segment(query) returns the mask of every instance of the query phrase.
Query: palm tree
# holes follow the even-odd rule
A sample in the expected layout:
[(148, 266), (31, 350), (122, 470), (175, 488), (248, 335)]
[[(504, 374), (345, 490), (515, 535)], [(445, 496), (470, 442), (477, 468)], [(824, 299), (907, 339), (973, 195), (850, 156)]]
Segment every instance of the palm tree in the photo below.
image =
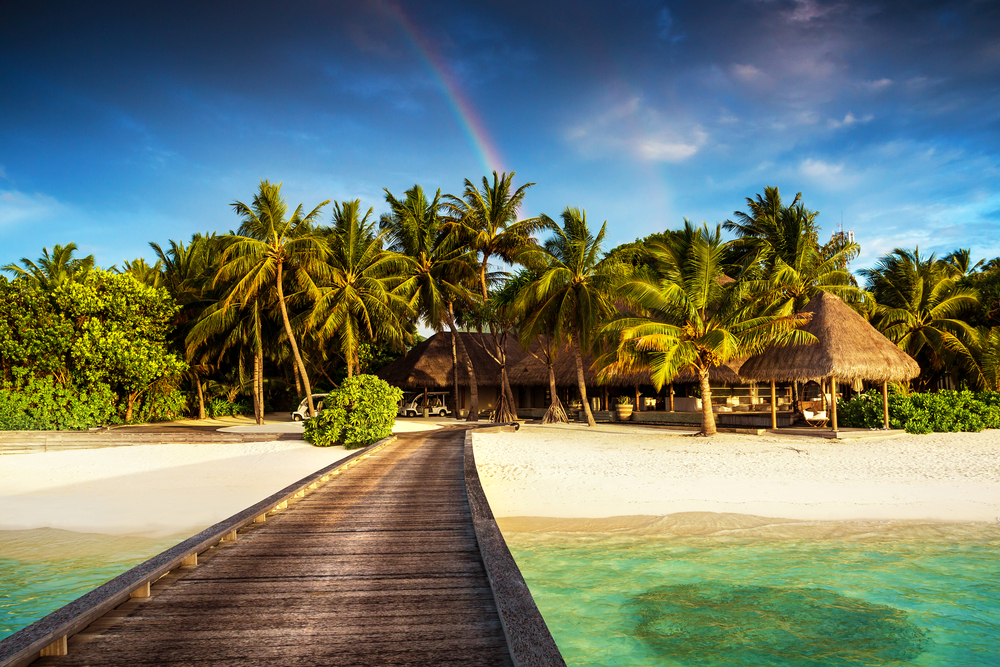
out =
[[(229, 304), (224, 300), (207, 307), (187, 333), (185, 355), (192, 366), (221, 367), (228, 356), (235, 351), (238, 382), (245, 387), (251, 377), (255, 420), (258, 425), (263, 424), (263, 376), (264, 344), (267, 310), (260, 298), (245, 302)], [(203, 419), (204, 401), (199, 378), (199, 397)], [(252, 370), (246, 371), (252, 363)]]
[(721, 237), (721, 225), (711, 232), (704, 224), (700, 229), (685, 219), (685, 227), (669, 236), (668, 240), (649, 243), (647, 250), (654, 270), (640, 272), (622, 283), (616, 293), (634, 309), (634, 313), (623, 313), (604, 326), (603, 331), (614, 343), (614, 347), (599, 360), (605, 377), (647, 369), (658, 390), (682, 371), (691, 370), (698, 376), (702, 395), (702, 435), (715, 435), (716, 427), (711, 402), (710, 369), (736, 357), (758, 353), (770, 344), (800, 344), (816, 341), (810, 334), (796, 330), (806, 319), (796, 315), (761, 315), (743, 274), (734, 280), (723, 280), (727, 248)]
[(978, 390), (992, 391), (996, 392), (1000, 391), (1000, 327), (980, 327), (975, 330), (975, 335), (965, 344), (953, 337), (945, 336), (945, 345), (958, 356), (960, 362), (967, 372), (966, 379), (972, 387)]
[(358, 347), (364, 341), (377, 341), (399, 349), (409, 341), (410, 333), (403, 323), (413, 315), (403, 287), (408, 261), (401, 254), (383, 249), (383, 242), (388, 232), (377, 233), (375, 220), (369, 221), (372, 210), (360, 216), (360, 200), (334, 203), (333, 223), (328, 241), (330, 251), (326, 266), (317, 275), (317, 280), (311, 291), (315, 293), (315, 302), (306, 324), (325, 340), (335, 338), (347, 365), (349, 378), (359, 366)]
[(118, 273), (123, 274), (130, 274), (139, 282), (154, 288), (162, 286), (163, 282), (162, 262), (158, 261), (153, 265), (149, 265), (144, 258), (138, 258), (132, 261), (124, 260), (124, 270), (113, 269)]
[[(750, 286), (761, 294), (769, 294), (777, 313), (788, 314), (800, 310), (820, 291), (831, 292), (847, 303), (859, 303), (867, 296), (860, 290), (847, 267), (861, 250), (856, 243), (845, 241), (823, 251), (818, 244), (818, 227), (815, 222), (818, 213), (805, 209), (799, 192), (790, 205), (783, 205), (778, 188), (767, 186), (763, 197), (759, 194), (756, 200), (747, 197), (749, 213), (735, 212), (736, 221), (727, 220), (723, 225), (725, 230), (736, 233), (737, 239), (731, 244), (744, 264), (761, 270)], [(749, 279), (756, 272), (748, 272)]]
[[(553, 236), (541, 246), (530, 247), (519, 254), (519, 260), (526, 266), (536, 271), (537, 275), (524, 290), (524, 307), (527, 313), (522, 326), (522, 336), (530, 340), (548, 330), (556, 345), (567, 343), (572, 346), (576, 366), (578, 385), (585, 413), (590, 426), (596, 425), (587, 396), (582, 353), (593, 346), (592, 335), (604, 318), (616, 310), (610, 298), (615, 282), (622, 274), (621, 265), (615, 262), (603, 262), (602, 246), (606, 233), (606, 220), (596, 236), (589, 230), (585, 211), (568, 206), (561, 215), (562, 227), (552, 224)], [(556, 398), (554, 376), (550, 366), (550, 393)]]
[(13, 263), (3, 266), (2, 270), (9, 272), (16, 278), (21, 278), (47, 291), (67, 282), (82, 281), (86, 275), (94, 266), (95, 261), (93, 254), (79, 259), (72, 257), (78, 248), (76, 244), (72, 242), (65, 246), (55, 245), (50, 255), (48, 248), (43, 248), (43, 255), (39, 259), (37, 263), (24, 257), (20, 260), (23, 267), (19, 267)]
[(302, 288), (310, 284), (310, 273), (320, 270), (320, 266), (327, 253), (326, 245), (313, 226), (327, 200), (316, 206), (308, 215), (303, 215), (303, 205), (299, 205), (290, 217), (286, 217), (288, 208), (280, 193), (281, 183), (273, 184), (263, 179), (251, 205), (236, 201), (231, 205), (243, 221), (237, 234), (224, 250), (218, 279), (235, 281), (224, 301), (226, 309), (241, 304), (257, 303), (263, 293), (273, 290), (288, 339), (305, 388), (310, 416), (316, 415), (308, 375), (300, 353), (288, 314), (284, 285), (286, 271)]
[(157, 243), (149, 243), (158, 258), (157, 264), (162, 266), (162, 283), (181, 308), (175, 316), (173, 337), (174, 345), (184, 356), (190, 367), (186, 374), (195, 386), (198, 403), (198, 419), (205, 419), (205, 400), (202, 379), (212, 368), (211, 364), (197, 361), (190, 354), (186, 339), (192, 328), (207, 308), (220, 300), (218, 290), (213, 288), (213, 278), (218, 271), (224, 239), (212, 233), (203, 235), (196, 232), (188, 245), (171, 240), (166, 251)]
[[(899, 347), (915, 358), (922, 355), (926, 361), (920, 366), (939, 372), (945, 367), (943, 353), (965, 345), (976, 336), (975, 329), (958, 317), (979, 304), (978, 293), (973, 289), (959, 286), (954, 273), (933, 254), (925, 258), (920, 255), (918, 247), (914, 251), (898, 248), (879, 259), (874, 267), (859, 272), (867, 281), (867, 287), (873, 294), (877, 303), (874, 313), (876, 327)], [(921, 376), (921, 383), (927, 385), (932, 378)]]
[[(515, 172), (499, 174), (494, 170), (492, 183), (483, 176), (481, 191), (467, 178), (462, 198), (447, 195), (444, 206), (449, 215), (449, 227), (460, 241), (477, 253), (479, 259), (477, 273), (479, 292), (484, 307), (489, 300), (490, 282), (496, 282), (500, 276), (489, 274), (490, 260), (496, 257), (511, 265), (524, 249), (533, 243), (532, 234), (546, 227), (548, 221), (540, 217), (518, 220), (522, 204), (527, 191), (535, 183), (527, 183), (514, 190), (512, 185)], [(489, 323), (493, 349), (487, 351), (501, 369), (503, 399), (514, 410), (513, 395), (506, 374), (506, 353), (499, 339), (501, 334), (494, 323)]]
[(945, 269), (952, 277), (959, 278), (966, 277), (984, 268), (986, 264), (986, 260), (982, 259), (975, 263), (972, 262), (970, 248), (956, 250), (943, 257), (941, 261)]
[(386, 189), (386, 201), (392, 211), (380, 217), (380, 228), (388, 233), (386, 239), (390, 251), (397, 252), (409, 259), (410, 278), (401, 287), (403, 292), (412, 294), (410, 305), (428, 327), (440, 332), (446, 324), (451, 331), (454, 402), (456, 409), (459, 404), (458, 364), (460, 357), (470, 380), (470, 410), (467, 421), (478, 421), (478, 391), (476, 374), (464, 342), (457, 332), (454, 304), (470, 301), (471, 296), (466, 286), (473, 276), (470, 263), (471, 253), (467, 247), (457, 242), (455, 235), (448, 232), (441, 214), (441, 191), (437, 191), (432, 201), (428, 202), (422, 188), (418, 184), (405, 192), (403, 200), (398, 200)]

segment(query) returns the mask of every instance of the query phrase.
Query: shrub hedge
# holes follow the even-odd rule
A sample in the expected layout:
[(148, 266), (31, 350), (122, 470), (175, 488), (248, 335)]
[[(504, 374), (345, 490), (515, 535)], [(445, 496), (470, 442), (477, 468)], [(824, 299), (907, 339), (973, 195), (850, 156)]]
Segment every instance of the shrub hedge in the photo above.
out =
[(114, 422), (116, 413), (116, 396), (108, 385), (96, 382), (87, 391), (55, 382), (51, 375), (40, 378), (27, 378), (21, 384), (3, 383), (0, 389), (0, 430), (84, 430)]
[[(919, 434), (935, 432), (976, 432), (986, 429), (1000, 428), (1000, 392), (975, 392), (964, 390), (913, 394), (889, 393), (890, 428), (905, 429), (908, 433)], [(870, 390), (838, 404), (838, 422), (847, 427), (879, 428), (883, 426), (883, 411), (881, 393), (876, 390)]]
[(306, 421), (304, 435), (305, 440), (317, 446), (343, 445), (349, 450), (369, 445), (391, 434), (397, 411), (397, 405), (404, 392), (373, 375), (358, 375), (344, 380), (339, 389), (332, 392), (324, 399), (324, 409), (319, 415)]

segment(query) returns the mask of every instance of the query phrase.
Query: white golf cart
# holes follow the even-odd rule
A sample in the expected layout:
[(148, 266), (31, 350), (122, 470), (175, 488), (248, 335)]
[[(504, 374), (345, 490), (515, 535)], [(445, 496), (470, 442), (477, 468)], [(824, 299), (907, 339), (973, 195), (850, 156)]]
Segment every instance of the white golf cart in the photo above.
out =
[[(292, 421), (302, 421), (308, 418), (308, 398), (303, 398), (298, 407), (292, 414)], [(317, 414), (323, 410), (323, 403), (322, 399), (329, 395), (326, 393), (321, 393), (312, 395)]]
[[(423, 415), (425, 392), (407, 392), (399, 404), (398, 411), (398, 416), (414, 417), (419, 415)], [(426, 392), (428, 414), (431, 416), (438, 416), (443, 417), (452, 414), (445, 403), (449, 392)]]

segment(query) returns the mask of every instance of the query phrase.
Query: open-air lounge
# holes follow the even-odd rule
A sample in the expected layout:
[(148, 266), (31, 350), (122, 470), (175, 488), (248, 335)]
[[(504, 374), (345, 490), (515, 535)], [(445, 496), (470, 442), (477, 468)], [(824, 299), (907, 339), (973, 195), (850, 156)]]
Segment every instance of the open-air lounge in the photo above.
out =
[[(718, 427), (762, 429), (798, 426), (837, 428), (836, 401), (867, 383), (881, 387), (888, 429), (887, 383), (907, 380), (919, 374), (919, 365), (833, 294), (819, 293), (801, 312), (812, 314), (812, 320), (802, 329), (814, 335), (818, 342), (807, 345), (769, 348), (755, 357), (732, 360), (711, 370), (712, 406)], [(646, 373), (636, 373), (601, 382), (589, 357), (584, 358), (584, 377), (595, 420), (678, 425), (700, 425), (702, 404), (696, 375), (685, 371), (658, 392)], [(463, 363), (453, 364), (452, 333), (438, 333), (419, 344), (406, 355), (378, 371), (378, 375), (391, 384), (410, 391), (448, 391), (447, 405), (460, 417), (466, 416), (470, 407), (471, 387), (469, 375)], [(525, 352), (511, 336), (505, 345), (506, 365), (518, 418), (540, 419), (550, 405), (548, 369), (538, 344)], [(458, 333), (473, 365), (479, 397), (480, 413), (485, 416), (493, 409), (500, 387), (500, 368), (491, 351), (493, 343), (488, 334)], [(564, 349), (552, 362), (558, 393), (571, 418), (583, 419), (573, 354)], [(614, 409), (626, 396), (632, 408), (629, 416)]]

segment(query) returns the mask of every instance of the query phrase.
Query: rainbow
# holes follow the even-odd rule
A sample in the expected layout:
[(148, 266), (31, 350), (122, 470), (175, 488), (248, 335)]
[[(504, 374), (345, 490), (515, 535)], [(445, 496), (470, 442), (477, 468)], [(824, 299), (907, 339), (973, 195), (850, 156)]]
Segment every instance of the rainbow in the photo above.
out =
[(425, 37), (416, 25), (396, 3), (386, 4), (387, 12), (396, 19), (405, 34), (440, 84), (445, 94), (447, 101), (466, 136), (478, 155), (486, 174), (495, 171), (500, 172), (504, 171), (500, 155), (482, 121), (469, 100), (462, 92), (455, 77), (448, 66), (435, 48), (433, 42)]

